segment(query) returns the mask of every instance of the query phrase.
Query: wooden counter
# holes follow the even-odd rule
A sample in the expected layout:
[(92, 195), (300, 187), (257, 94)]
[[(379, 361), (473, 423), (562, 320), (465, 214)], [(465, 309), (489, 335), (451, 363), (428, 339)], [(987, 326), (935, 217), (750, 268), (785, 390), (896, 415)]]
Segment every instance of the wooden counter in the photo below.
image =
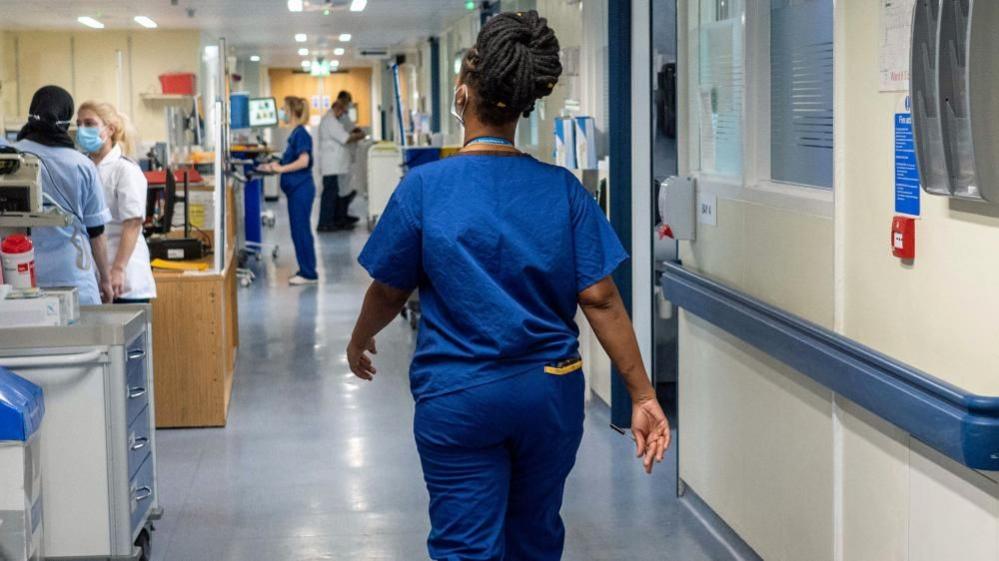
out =
[[(222, 427), (226, 425), (239, 344), (236, 260), (232, 244), (227, 244), (223, 270), (200, 273), (184, 273), (153, 269), (158, 294), (152, 305), (156, 428)], [(227, 224), (234, 225), (232, 214), (227, 212)], [(210, 265), (213, 259), (210, 255), (205, 261)]]

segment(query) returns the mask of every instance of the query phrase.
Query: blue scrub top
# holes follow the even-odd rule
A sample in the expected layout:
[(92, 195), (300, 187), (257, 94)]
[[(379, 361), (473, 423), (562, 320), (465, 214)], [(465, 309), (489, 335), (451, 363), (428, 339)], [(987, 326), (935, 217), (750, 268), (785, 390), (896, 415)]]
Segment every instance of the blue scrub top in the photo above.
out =
[(39, 156), (43, 163), (42, 180), (43, 191), (74, 217), (73, 226), (57, 228), (37, 228), (32, 230), (31, 237), (35, 250), (36, 273), (38, 285), (42, 287), (73, 286), (78, 288), (81, 305), (99, 305), (101, 301), (96, 276), (96, 270), (86, 229), (104, 225), (111, 220), (111, 214), (106, 205), (97, 169), (91, 160), (76, 150), (64, 147), (50, 147), (28, 140), (22, 140), (13, 145), (19, 150)]
[(422, 322), (410, 373), (412, 393), (418, 401), (537, 369), (550, 362), (572, 357), (578, 353), (578, 329), (574, 321), (579, 293), (612, 273), (628, 256), (597, 203), (567, 169), (541, 163), (528, 155), (462, 154), (410, 170), (396, 189), (358, 261), (379, 282), (403, 290), (420, 289)]
[(314, 161), (312, 137), (304, 126), (298, 124), (288, 138), (286, 148), (280, 162), (283, 166), (297, 161), (302, 153), (306, 153), (310, 156), (307, 168), (293, 172), (285, 173), (280, 176), (280, 185), (283, 190), (288, 191), (312, 182), (312, 169)]

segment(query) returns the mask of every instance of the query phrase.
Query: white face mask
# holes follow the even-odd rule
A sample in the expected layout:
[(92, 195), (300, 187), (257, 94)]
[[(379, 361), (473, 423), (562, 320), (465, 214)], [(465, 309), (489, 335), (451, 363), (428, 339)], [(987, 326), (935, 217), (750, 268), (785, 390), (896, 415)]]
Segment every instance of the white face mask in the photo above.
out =
[[(468, 90), (466, 85), (462, 84), (457, 86), (454, 92), (450, 112), (453, 117), (459, 122), (463, 128), (465, 124), (463, 116), (467, 105), (468, 97)], [(463, 87), (464, 89), (464, 99), (460, 113), (458, 110), (458, 96)]]

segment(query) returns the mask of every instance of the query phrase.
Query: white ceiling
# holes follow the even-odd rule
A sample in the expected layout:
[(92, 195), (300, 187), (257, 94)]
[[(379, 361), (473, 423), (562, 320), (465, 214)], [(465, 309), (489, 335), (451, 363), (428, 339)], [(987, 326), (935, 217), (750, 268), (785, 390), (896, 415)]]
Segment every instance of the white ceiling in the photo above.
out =
[[(0, 29), (88, 29), (76, 21), (79, 16), (94, 16), (110, 29), (142, 29), (133, 19), (137, 14), (152, 17), (163, 29), (197, 29), (226, 38), (240, 56), (261, 55), (263, 64), (274, 66), (298, 66), (301, 60), (296, 51), (303, 46), (322, 52), (341, 46), (348, 47), (343, 63), (348, 66), (362, 48), (398, 48), (418, 42), (436, 33), (466, 13), (465, 0), (369, 0), (366, 9), (360, 13), (349, 12), (346, 7), (348, 0), (307, 0), (306, 12), (289, 13), (286, 0), (0, 0)], [(342, 46), (337, 39), (340, 33), (351, 33), (351, 43)], [(294, 42), (295, 33), (307, 33), (309, 41), (304, 44)], [(329, 1), (333, 7), (329, 15), (323, 15), (323, 5)], [(194, 18), (188, 16), (188, 9), (194, 10)]]

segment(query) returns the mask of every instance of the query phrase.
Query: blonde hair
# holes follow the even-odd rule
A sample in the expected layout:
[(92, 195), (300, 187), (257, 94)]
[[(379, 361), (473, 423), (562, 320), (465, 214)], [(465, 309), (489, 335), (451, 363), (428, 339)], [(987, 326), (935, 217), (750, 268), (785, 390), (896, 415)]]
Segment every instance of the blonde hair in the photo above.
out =
[(292, 96), (288, 96), (283, 99), (291, 114), (297, 120), (301, 122), (307, 121), (309, 116), (309, 106), (307, 102), (304, 98)]
[(79, 105), (78, 112), (91, 111), (97, 114), (102, 121), (113, 129), (111, 137), (112, 146), (120, 146), (123, 153), (127, 156), (132, 154), (135, 147), (135, 130), (127, 116), (117, 111), (113, 105), (107, 102), (87, 101)]

